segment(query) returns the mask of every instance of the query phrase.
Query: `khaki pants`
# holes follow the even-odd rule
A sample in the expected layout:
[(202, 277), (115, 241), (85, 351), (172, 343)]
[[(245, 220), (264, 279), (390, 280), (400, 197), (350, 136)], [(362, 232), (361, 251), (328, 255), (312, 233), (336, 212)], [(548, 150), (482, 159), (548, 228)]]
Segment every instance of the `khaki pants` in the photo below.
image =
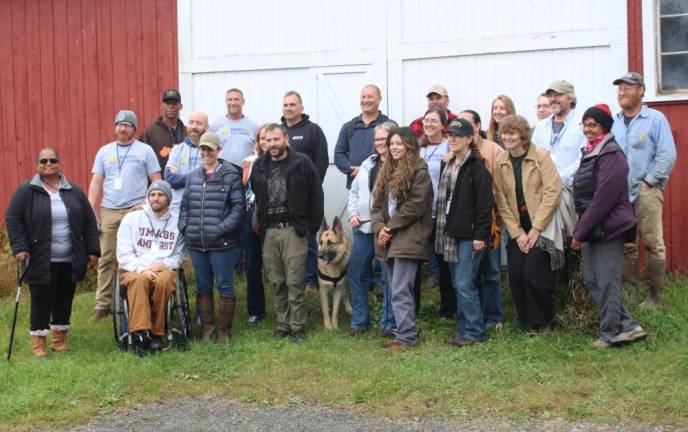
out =
[(121, 271), (121, 284), (126, 287), (128, 304), (129, 322), (129, 332), (144, 331), (149, 331), (156, 336), (163, 336), (165, 331), (166, 305), (169, 298), (175, 291), (177, 278), (176, 271), (170, 270), (163, 270), (152, 280), (142, 273)]
[(274, 289), (274, 302), (278, 326), (280, 330), (295, 332), (305, 328), (307, 316), (307, 312), (305, 304), (305, 289), (304, 285), (305, 263), (308, 250), (306, 237), (299, 237), (291, 226), (283, 229), (270, 228), (266, 230), (263, 246), (263, 267), (267, 277)]
[(111, 311), (112, 293), (112, 289), (117, 271), (118, 265), (116, 257), (116, 248), (117, 232), (122, 219), (131, 209), (121, 209), (121, 210), (101, 208), (101, 225), (100, 240), (101, 256), (98, 264), (97, 287), (95, 302), (95, 310)]
[[(649, 259), (661, 261), (665, 261), (665, 246), (663, 236), (662, 214), (663, 206), (663, 192), (657, 187), (652, 187), (643, 191), (642, 187), (634, 204), (634, 208), (638, 221), (639, 232), (642, 233), (642, 240)], [(634, 259), (638, 259), (638, 238), (632, 247), (626, 247), (626, 257)]]

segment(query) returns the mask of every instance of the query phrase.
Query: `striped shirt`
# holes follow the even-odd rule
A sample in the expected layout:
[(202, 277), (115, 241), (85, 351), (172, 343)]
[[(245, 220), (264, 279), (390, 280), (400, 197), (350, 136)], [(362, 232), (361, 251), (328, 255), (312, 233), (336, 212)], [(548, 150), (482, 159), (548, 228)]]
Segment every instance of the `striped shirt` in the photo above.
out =
[(630, 201), (633, 203), (638, 195), (641, 182), (645, 182), (652, 186), (657, 186), (663, 191), (675, 163), (676, 157), (675, 145), (669, 124), (665, 117), (661, 112), (643, 105), (639, 114), (625, 127), (623, 112), (616, 114), (612, 130), (617, 142), (626, 155), (629, 166), (629, 173), (628, 180)]

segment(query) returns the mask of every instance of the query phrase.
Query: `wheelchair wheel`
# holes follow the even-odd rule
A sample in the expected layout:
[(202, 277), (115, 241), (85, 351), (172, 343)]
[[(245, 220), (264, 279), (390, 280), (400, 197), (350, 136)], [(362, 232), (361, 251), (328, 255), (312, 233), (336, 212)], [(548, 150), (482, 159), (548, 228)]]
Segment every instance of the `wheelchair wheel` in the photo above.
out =
[(191, 335), (190, 317), (186, 286), (182, 270), (178, 268), (177, 287), (175, 292), (168, 300), (166, 313), (167, 323), (166, 335), (167, 337), (167, 344), (166, 349), (169, 349), (173, 343), (181, 350), (187, 349), (187, 342)]
[(117, 275), (114, 282), (112, 294), (113, 320), (114, 339), (119, 348), (126, 352), (131, 344), (131, 336), (128, 330), (128, 308), (126, 299), (126, 295), (123, 291), (119, 280), (119, 276)]

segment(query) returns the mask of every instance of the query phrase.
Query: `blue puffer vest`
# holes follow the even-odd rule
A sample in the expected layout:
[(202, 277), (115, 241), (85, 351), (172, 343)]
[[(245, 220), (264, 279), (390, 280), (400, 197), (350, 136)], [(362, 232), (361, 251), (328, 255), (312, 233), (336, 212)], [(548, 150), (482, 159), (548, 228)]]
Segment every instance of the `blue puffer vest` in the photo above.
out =
[(233, 248), (239, 246), (240, 242), (239, 238), (241, 226), (245, 211), (245, 198), (242, 180), (242, 173), (241, 168), (223, 160), (222, 163), (206, 182), (205, 178), (206, 172), (204, 166), (189, 174), (181, 204), (179, 220), (179, 229), (185, 236), (186, 245), (189, 249), (204, 250), (217, 250)]

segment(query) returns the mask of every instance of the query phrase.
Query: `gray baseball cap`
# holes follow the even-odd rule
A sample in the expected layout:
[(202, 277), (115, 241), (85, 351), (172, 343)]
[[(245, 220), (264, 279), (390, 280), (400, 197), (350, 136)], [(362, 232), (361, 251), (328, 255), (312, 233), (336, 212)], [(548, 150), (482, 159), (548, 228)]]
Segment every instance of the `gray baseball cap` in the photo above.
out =
[(613, 81), (613, 85), (618, 85), (623, 82), (630, 84), (639, 85), (645, 87), (644, 79), (642, 75), (636, 72), (630, 72), (627, 73), (623, 76)]

